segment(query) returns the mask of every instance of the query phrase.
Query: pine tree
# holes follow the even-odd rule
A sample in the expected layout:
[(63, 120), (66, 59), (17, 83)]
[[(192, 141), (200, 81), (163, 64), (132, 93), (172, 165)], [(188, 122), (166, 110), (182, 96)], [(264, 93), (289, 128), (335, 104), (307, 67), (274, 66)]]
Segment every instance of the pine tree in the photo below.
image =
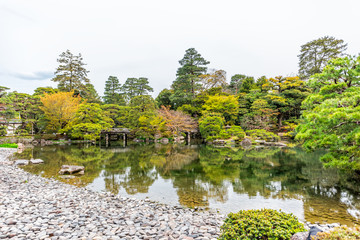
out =
[(332, 37), (326, 36), (321, 38), (311, 41), (301, 46), (301, 52), (299, 56), (298, 54), (299, 60), (299, 74), (301, 78), (308, 78), (312, 75), (317, 73), (321, 73), (323, 69), (327, 64), (328, 61), (335, 58), (342, 57), (344, 54), (344, 52), (347, 48), (347, 44), (345, 44), (343, 40)]
[(235, 94), (237, 94), (240, 92), (244, 92), (248, 93), (250, 90), (255, 81), (253, 77), (240, 74), (235, 74), (235, 75), (231, 77), (231, 79), (229, 87), (231, 91)]
[(58, 83), (58, 88), (62, 91), (67, 91), (67, 92), (75, 90), (75, 91), (80, 92), (85, 89), (85, 84), (91, 82), (87, 77), (88, 71), (84, 67), (85, 64), (82, 61), (83, 59), (80, 53), (77, 56), (72, 54), (69, 50), (60, 54), (60, 58), (56, 60), (60, 63), (55, 73), (56, 76), (51, 80)]
[(140, 78), (128, 78), (122, 87), (123, 91), (129, 100), (131, 100), (133, 97), (141, 95), (146, 95), (150, 92), (153, 92), (153, 88), (149, 86), (149, 82), (147, 78), (142, 77)]
[(108, 80), (105, 83), (105, 88), (104, 95), (103, 99), (106, 104), (112, 104), (125, 105), (125, 103), (122, 92), (122, 87), (117, 77), (115, 76), (109, 76)]
[(172, 102), (174, 102), (176, 108), (184, 104), (189, 104), (195, 97), (196, 92), (201, 88), (200, 80), (201, 81), (199, 76), (206, 73), (207, 69), (206, 65), (211, 62), (205, 60), (194, 48), (189, 48), (186, 52), (183, 58), (179, 62), (181, 66), (177, 71), (176, 78), (172, 85), (172, 89), (174, 90), (174, 94), (171, 97)]
[(84, 89), (81, 93), (80, 91), (80, 96), (85, 99), (86, 99), (88, 103), (101, 103), (101, 101), (100, 97), (97, 92), (93, 84), (89, 83), (87, 83), (86, 85), (85, 83)]

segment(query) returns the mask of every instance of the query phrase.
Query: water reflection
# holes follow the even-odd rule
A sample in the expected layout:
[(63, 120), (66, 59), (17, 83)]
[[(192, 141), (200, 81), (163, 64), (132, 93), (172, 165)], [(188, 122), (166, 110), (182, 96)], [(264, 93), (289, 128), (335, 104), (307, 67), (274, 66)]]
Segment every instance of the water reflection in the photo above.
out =
[(207, 146), (157, 145), (131, 145), (126, 148), (101, 149), (95, 146), (84, 146), (78, 145), (37, 147), (25, 151), (19, 158), (42, 158), (46, 163), (42, 165), (25, 167), (27, 171), (40, 174), (46, 177), (56, 176), (62, 164), (85, 165), (85, 175), (69, 180), (62, 180), (76, 185), (88, 187), (99, 191), (106, 190), (117, 194), (135, 196), (141, 198), (146, 197), (163, 202), (191, 207), (201, 207), (218, 208), (225, 213), (242, 209), (267, 208), (282, 209), (287, 212), (292, 212), (300, 218), (312, 222), (319, 221), (338, 222), (350, 225), (358, 222), (360, 206), (359, 187), (356, 183), (345, 181), (345, 176), (333, 169), (324, 169), (319, 159), (323, 152), (307, 153), (299, 148), (288, 149), (272, 148), (254, 148), (246, 151), (239, 148), (218, 148)]

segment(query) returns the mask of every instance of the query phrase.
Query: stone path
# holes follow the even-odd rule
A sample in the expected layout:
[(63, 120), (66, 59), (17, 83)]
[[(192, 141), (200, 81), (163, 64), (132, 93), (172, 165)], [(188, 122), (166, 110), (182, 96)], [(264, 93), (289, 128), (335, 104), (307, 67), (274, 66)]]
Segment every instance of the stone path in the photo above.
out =
[(86, 189), (68, 185), (52, 179), (46, 179), (26, 172), (8, 162), (7, 157), (15, 151), (11, 149), (0, 149), (0, 239), (159, 239), (163, 240), (174, 239), (188, 239), (205, 240), (214, 239), (218, 237), (224, 216), (214, 212), (198, 212), (191, 209), (185, 209), (153, 202), (149, 200), (140, 200), (93, 192)]

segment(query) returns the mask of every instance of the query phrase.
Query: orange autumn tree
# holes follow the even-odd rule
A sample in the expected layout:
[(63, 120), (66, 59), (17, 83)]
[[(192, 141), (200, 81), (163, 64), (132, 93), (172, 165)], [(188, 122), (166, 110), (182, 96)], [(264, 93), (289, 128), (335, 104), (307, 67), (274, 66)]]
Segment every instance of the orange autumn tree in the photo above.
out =
[(47, 127), (46, 127), (49, 132), (58, 132), (65, 128), (67, 124), (73, 120), (78, 109), (81, 101), (81, 96), (74, 96), (74, 91), (71, 92), (62, 92), (51, 94), (45, 93), (43, 97), (39, 97), (43, 105), (43, 106), (39, 108), (43, 111), (45, 116), (48, 121)]
[(174, 135), (178, 135), (182, 132), (191, 132), (197, 130), (198, 126), (196, 121), (195, 120), (191, 118), (191, 116), (181, 111), (170, 110), (168, 107), (162, 106), (158, 111), (160, 116), (165, 120), (166, 124), (166, 126), (170, 132)]

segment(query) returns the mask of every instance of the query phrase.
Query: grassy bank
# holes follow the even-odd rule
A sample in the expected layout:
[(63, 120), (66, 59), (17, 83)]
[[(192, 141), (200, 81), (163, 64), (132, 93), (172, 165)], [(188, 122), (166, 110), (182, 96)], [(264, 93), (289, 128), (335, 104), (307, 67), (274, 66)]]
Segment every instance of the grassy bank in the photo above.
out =
[(0, 144), (0, 148), (18, 148), (18, 145), (14, 143), (3, 143), (5, 144)]

